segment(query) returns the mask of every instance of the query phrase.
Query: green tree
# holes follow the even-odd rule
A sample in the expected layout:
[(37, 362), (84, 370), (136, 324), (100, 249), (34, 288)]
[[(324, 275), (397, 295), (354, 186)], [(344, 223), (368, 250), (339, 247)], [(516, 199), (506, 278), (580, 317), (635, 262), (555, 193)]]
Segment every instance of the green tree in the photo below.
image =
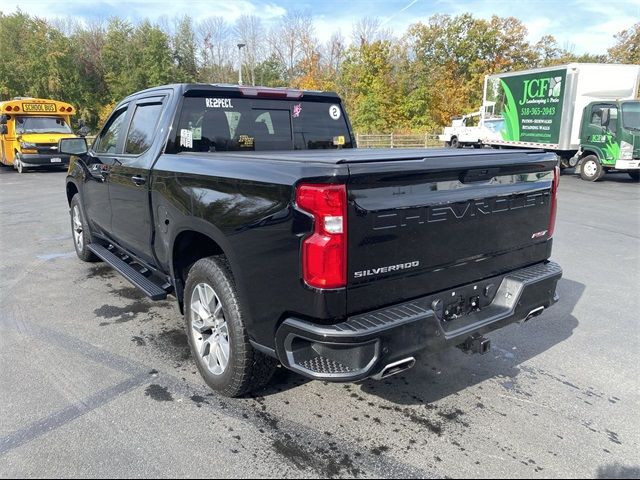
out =
[(195, 32), (193, 27), (193, 23), (190, 17), (186, 15), (179, 19), (176, 26), (176, 30), (172, 38), (173, 55), (176, 67), (175, 75), (177, 81), (192, 82), (196, 81), (198, 74), (196, 59), (196, 47)]
[(627, 30), (621, 31), (615, 35), (616, 44), (608, 50), (609, 59), (613, 62), (627, 64), (640, 64), (640, 21)]
[(102, 56), (104, 67), (104, 76), (108, 91), (108, 100), (113, 101), (119, 100), (136, 91), (136, 87), (141, 83), (140, 79), (141, 75), (137, 68), (140, 62), (140, 51), (132, 47), (133, 41), (134, 28), (128, 21), (117, 18), (111, 18), (106, 29), (105, 41), (102, 51)]
[(143, 74), (143, 82), (142, 88), (166, 84), (172, 82), (173, 72), (173, 68), (171, 60), (171, 51), (169, 45), (169, 37), (159, 28), (145, 21), (136, 30), (132, 40), (136, 47), (140, 49), (141, 56), (140, 61), (139, 68)]
[(536, 50), (528, 43), (526, 27), (517, 19), (510, 17), (504, 18), (493, 16), (490, 20), (478, 19), (467, 13), (458, 16), (442, 15), (435, 15), (429, 19), (427, 23), (418, 23), (411, 26), (405, 38), (416, 64), (413, 69), (421, 75), (413, 91), (427, 98), (427, 107), (431, 118), (422, 120), (422, 124), (449, 124), (453, 115), (471, 112), (480, 108), (484, 78), (487, 74), (511, 70), (516, 70), (535, 66), (537, 58)]
[(401, 110), (399, 105), (402, 95), (395, 80), (395, 53), (390, 41), (386, 40), (378, 40), (371, 43), (363, 42), (357, 47), (352, 47), (346, 52), (345, 59), (341, 67), (341, 91), (355, 129), (362, 133), (390, 131), (398, 130), (402, 120)]
[(255, 69), (256, 84), (272, 87), (280, 87), (287, 86), (286, 73), (286, 67), (283, 65), (278, 56), (272, 54), (271, 56), (257, 65)]

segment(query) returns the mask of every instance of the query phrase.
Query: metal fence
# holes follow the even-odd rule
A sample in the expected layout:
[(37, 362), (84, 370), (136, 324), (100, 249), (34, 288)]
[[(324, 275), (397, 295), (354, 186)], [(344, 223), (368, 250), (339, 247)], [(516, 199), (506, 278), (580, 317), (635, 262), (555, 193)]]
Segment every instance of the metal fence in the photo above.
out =
[(433, 133), (417, 134), (356, 134), (356, 140), (358, 148), (425, 148), (442, 147), (442, 143), (438, 139), (438, 133)]

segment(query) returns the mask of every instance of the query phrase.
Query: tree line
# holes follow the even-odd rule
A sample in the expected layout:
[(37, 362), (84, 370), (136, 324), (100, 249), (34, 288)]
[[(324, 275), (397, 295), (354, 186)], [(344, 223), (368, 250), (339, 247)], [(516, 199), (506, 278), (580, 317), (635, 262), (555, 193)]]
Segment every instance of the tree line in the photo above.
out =
[(79, 23), (69, 20), (47, 20), (19, 11), (8, 15), (0, 13), (0, 99), (29, 96), (59, 99), (76, 105), (80, 117), (94, 130), (108, 115), (115, 103), (130, 93), (155, 85), (180, 82), (237, 83), (239, 60), (238, 43), (243, 43), (242, 58), (243, 77), (246, 84), (336, 91), (342, 96), (355, 130), (360, 133), (419, 132), (431, 131), (449, 123), (453, 116), (477, 110), (481, 103), (483, 81), (486, 74), (574, 62), (640, 63), (640, 23), (625, 31), (615, 34), (615, 44), (605, 55), (577, 54), (560, 46), (554, 37), (546, 36), (530, 43), (525, 25), (514, 17), (475, 18), (472, 14), (438, 15), (412, 25), (400, 36), (395, 35), (376, 18), (366, 17), (354, 23), (349, 40), (338, 30), (325, 42), (319, 41), (311, 15), (293, 10), (268, 27), (257, 15), (243, 15), (234, 24), (215, 16), (197, 22), (188, 16), (175, 19), (162, 18), (154, 23), (147, 20), (134, 24), (120, 17), (91, 23)]

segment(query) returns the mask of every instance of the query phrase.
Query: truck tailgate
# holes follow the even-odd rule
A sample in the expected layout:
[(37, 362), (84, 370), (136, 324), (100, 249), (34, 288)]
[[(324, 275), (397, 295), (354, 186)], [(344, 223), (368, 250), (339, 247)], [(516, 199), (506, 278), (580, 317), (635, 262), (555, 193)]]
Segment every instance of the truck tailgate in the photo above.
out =
[(348, 280), (347, 303), (348, 315), (392, 304), (476, 281), (545, 260), (550, 256), (551, 242), (548, 232), (551, 213), (551, 194), (556, 156), (535, 151), (511, 151), (497, 152), (488, 150), (472, 154), (443, 156), (441, 152), (431, 157), (412, 159), (345, 162), (349, 165), (348, 200)]

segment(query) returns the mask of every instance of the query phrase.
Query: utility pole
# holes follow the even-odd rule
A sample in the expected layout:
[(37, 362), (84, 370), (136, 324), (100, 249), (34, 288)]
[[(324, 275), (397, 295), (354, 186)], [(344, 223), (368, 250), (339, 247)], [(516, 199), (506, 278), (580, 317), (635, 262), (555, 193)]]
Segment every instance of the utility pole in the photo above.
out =
[(243, 85), (242, 76), (242, 68), (243, 64), (242, 59), (242, 48), (246, 46), (246, 44), (244, 43), (238, 43), (237, 46), (239, 50), (239, 78), (238, 83), (241, 87)]

